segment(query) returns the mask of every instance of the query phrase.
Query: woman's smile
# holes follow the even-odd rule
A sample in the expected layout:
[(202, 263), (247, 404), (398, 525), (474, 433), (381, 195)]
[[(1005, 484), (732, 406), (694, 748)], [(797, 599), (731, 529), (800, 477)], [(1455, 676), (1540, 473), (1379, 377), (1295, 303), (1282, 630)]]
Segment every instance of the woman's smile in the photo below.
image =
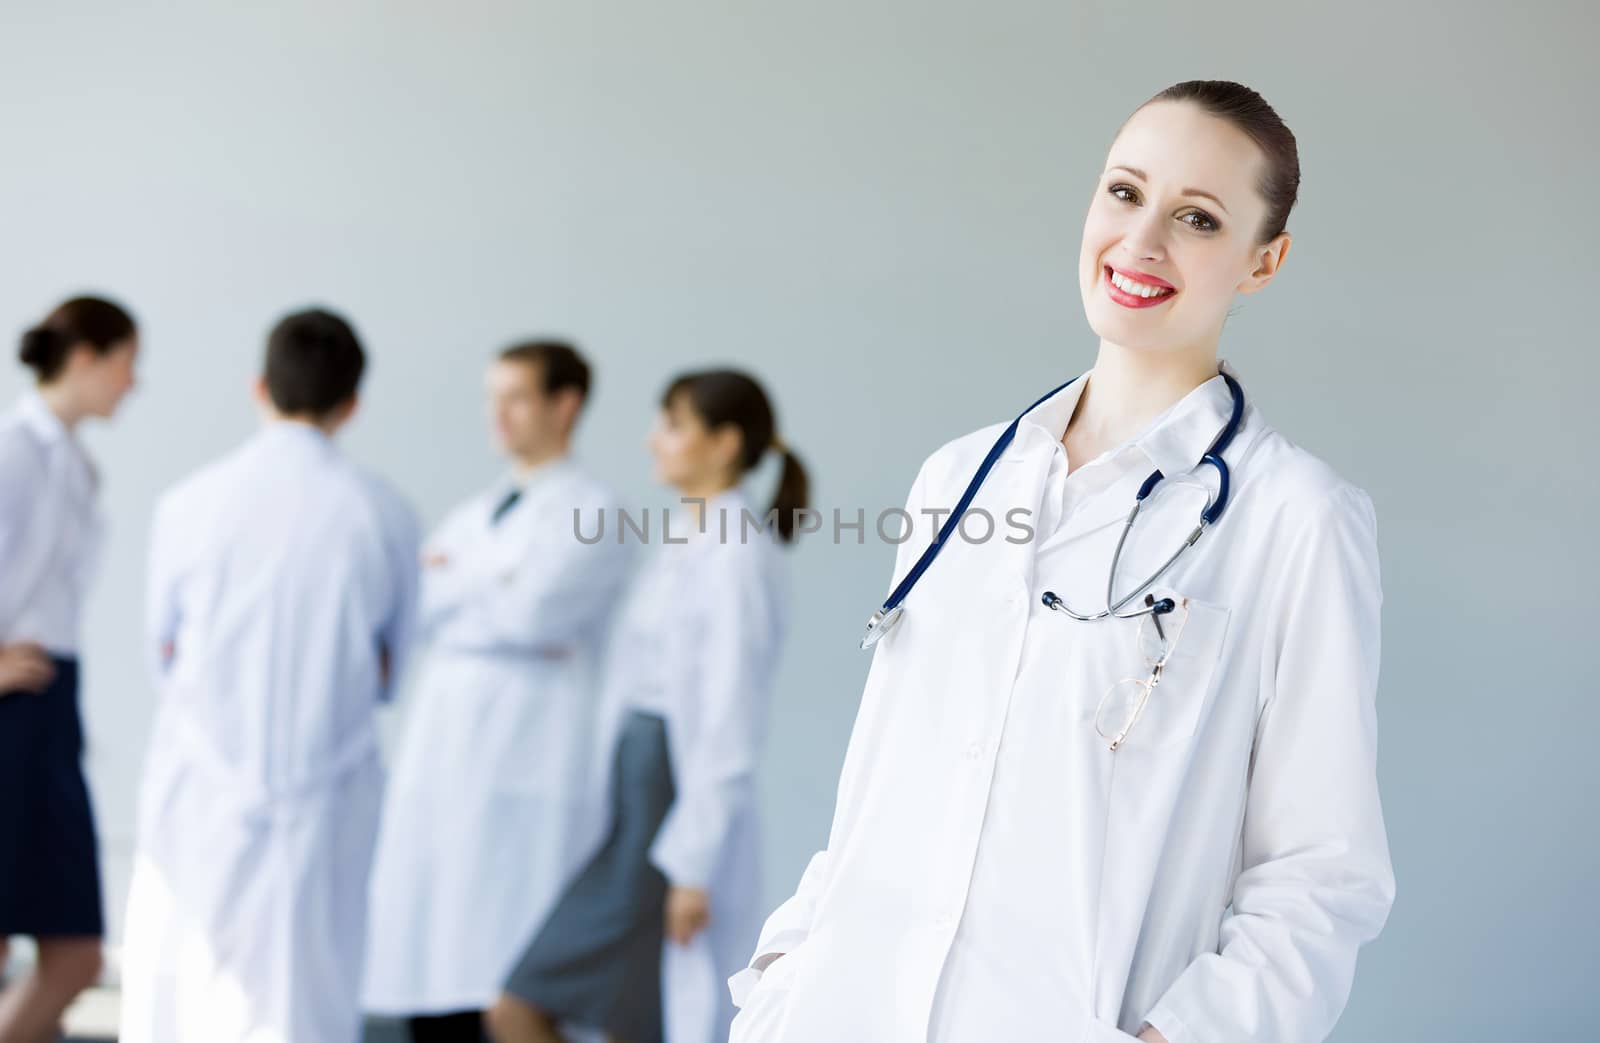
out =
[(1109, 265), (1103, 265), (1103, 280), (1108, 296), (1117, 303), (1130, 308), (1143, 308), (1155, 306), (1174, 296), (1178, 291), (1168, 283), (1153, 276), (1116, 269)]

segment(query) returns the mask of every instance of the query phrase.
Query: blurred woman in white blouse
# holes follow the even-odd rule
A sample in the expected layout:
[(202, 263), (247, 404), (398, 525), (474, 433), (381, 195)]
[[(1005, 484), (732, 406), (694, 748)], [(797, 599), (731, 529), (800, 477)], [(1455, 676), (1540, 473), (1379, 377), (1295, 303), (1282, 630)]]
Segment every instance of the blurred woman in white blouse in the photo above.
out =
[(34, 374), (36, 387), (0, 419), (0, 971), (4, 968), (7, 936), (33, 936), (38, 946), (36, 970), (0, 992), (0, 1041), (23, 1043), (55, 1039), (61, 1012), (100, 972), (103, 918), (94, 821), (81, 765), (84, 737), (79, 708), (78, 654), (83, 603), (95, 571), (102, 538), (97, 472), (76, 435), (84, 419), (112, 417), (133, 385), (138, 346), (136, 323), (120, 306), (97, 297), (68, 299), (22, 337), (18, 357)]

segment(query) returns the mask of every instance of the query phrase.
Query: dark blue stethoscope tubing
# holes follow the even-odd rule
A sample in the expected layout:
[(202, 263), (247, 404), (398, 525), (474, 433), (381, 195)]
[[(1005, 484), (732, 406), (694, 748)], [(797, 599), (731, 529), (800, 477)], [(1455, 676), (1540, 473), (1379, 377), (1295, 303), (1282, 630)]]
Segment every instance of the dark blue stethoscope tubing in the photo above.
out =
[(1080, 374), (1042, 396), (1019, 414), (1005, 429), (991, 448), (970, 482), (964, 493), (934, 539), (879, 609), (884, 613), (890, 612), (902, 602), (935, 558), (948, 538), (956, 529), (983, 481), (1015, 436), (1022, 418), (1034, 408), (1081, 378)]
[[(1081, 374), (1046, 393), (1025, 409), (1008, 425), (991, 448), (937, 535), (879, 609), (885, 615), (901, 604), (936, 557), (949, 536), (955, 531), (962, 517), (995, 463), (1014, 438), (1023, 416), (1079, 379)], [(1226, 510), (1231, 489), (1231, 473), (1221, 454), (1231, 445), (1242, 423), (1245, 405), (1242, 388), (1230, 374), (1222, 373), (1231, 395), (1232, 405), (1229, 420), (1200, 461), (1213, 466), (1219, 474), (1219, 490), (1215, 500), (1201, 513), (1205, 525), (1215, 524)], [(1144, 481), (1135, 500), (1142, 503), (1165, 476), (1157, 469)]]
[[(1222, 455), (1231, 444), (1242, 423), (1245, 402), (1242, 389), (1231, 375), (1221, 373), (1232, 395), (1230, 418), (1201, 459), (1200, 463), (1213, 465), (1219, 476), (1219, 493), (1202, 513), (1202, 519), (1208, 527), (1218, 521), (1226, 510), (1231, 490), (1231, 472)], [(1142, 503), (1165, 477), (1159, 468), (1147, 478), (1136, 495), (1136, 501)]]

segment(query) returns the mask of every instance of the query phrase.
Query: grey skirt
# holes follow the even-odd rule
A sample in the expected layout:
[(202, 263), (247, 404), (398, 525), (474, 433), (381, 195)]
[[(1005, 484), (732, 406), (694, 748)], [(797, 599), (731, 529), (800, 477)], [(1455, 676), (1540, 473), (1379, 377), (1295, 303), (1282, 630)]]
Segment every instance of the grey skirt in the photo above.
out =
[(634, 710), (624, 723), (611, 768), (611, 829), (604, 843), (563, 894), (506, 981), (505, 990), (554, 1018), (599, 1030), (628, 1043), (662, 1043), (661, 959), (668, 880), (649, 862), (649, 849), (675, 797), (664, 720), (660, 716)]

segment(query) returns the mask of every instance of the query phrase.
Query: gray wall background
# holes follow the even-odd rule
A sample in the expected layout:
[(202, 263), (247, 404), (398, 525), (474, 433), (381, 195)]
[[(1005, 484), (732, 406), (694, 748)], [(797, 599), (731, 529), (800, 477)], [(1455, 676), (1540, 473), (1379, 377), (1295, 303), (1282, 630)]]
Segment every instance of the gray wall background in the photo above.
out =
[[(1074, 279), (1082, 214), (1112, 133), (1131, 108), (1166, 84), (1191, 77), (1235, 78), (1261, 89), (1299, 135), (1305, 179), (1290, 262), (1269, 292), (1241, 302), (1223, 342), (1267, 416), (1373, 493), (1379, 512), (1386, 585), (1382, 775), (1400, 895), (1385, 936), (1367, 950), (1338, 1040), (1503, 1040), (1593, 1032), (1600, 841), (1589, 801), (1599, 709), (1589, 656), (1595, 613), (1593, 385), (1599, 376), (1589, 301), (1595, 276), (1594, 12), (1578, 4), (1204, 4), (567, 3), (5, 3), (0, 9), (0, 331), (10, 338), (70, 291), (102, 288), (134, 306), (147, 334), (142, 389), (113, 427), (91, 430), (114, 532), (89, 619), (87, 713), (116, 921), (151, 697), (136, 644), (148, 512), (157, 491), (253, 428), (246, 392), (266, 326), (286, 308), (324, 300), (351, 314), (375, 355), (364, 412), (346, 439), (350, 451), (398, 481), (430, 521), (496, 473), (480, 420), (480, 363), (510, 337), (542, 330), (577, 336), (598, 365), (598, 393), (582, 432), (583, 456), (635, 496), (653, 495), (641, 443), (663, 380), (683, 366), (736, 361), (774, 388), (785, 433), (812, 466), (824, 508), (898, 505), (921, 457), (948, 437), (1007, 415), (1094, 358)], [(887, 577), (892, 549), (812, 540), (794, 555), (796, 610), (765, 775), (771, 900), (785, 895), (828, 826), (835, 781), (867, 662), (853, 644)], [(21, 368), (0, 365), (0, 401), (22, 388)]]

